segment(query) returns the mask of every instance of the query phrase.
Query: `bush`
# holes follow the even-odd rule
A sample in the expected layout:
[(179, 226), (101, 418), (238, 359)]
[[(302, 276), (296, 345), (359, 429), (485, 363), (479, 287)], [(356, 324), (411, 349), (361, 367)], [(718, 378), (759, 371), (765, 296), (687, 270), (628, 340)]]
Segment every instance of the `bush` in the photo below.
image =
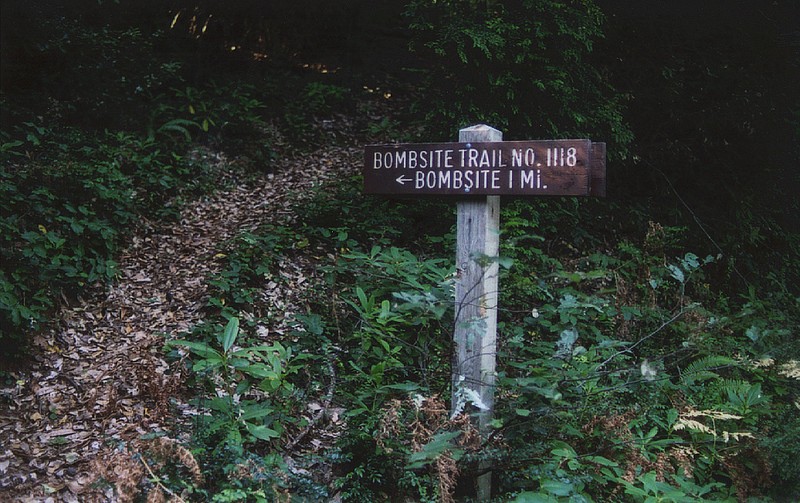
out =
[[(571, 222), (580, 228), (580, 205), (542, 204), (537, 214), (528, 204), (507, 204), (503, 216), (502, 260), (515, 265), (502, 276), (497, 401), (492, 441), (475, 451), (464, 444), (467, 433), (455, 425), (426, 416), (427, 436), (422, 440), (408, 429), (386, 431), (391, 420), (408, 425), (421, 410), (414, 402), (447, 394), (452, 312), (448, 308), (452, 293), (437, 286), (446, 275), (423, 280), (419, 270), (402, 264), (426, 264), (444, 270), (449, 262), (415, 258), (413, 251), (374, 246), (368, 253), (352, 241), (336, 267), (336, 293), (350, 309), (338, 312), (337, 325), (352, 357), (351, 424), (359, 426), (339, 445), (349, 476), (340, 482), (350, 500), (402, 492), (424, 499), (440, 492), (438, 464), (450, 458), (465, 477), (487, 460), (497, 468), (495, 494), (525, 498), (581, 497), (599, 499), (663, 497), (675, 500), (728, 499), (770, 494), (772, 486), (794, 487), (797, 474), (780, 466), (788, 450), (797, 449), (793, 426), (787, 431), (772, 425), (796, 408), (798, 348), (790, 335), (797, 322), (796, 298), (762, 300), (753, 295), (741, 308), (731, 304), (708, 284), (707, 270), (714, 268), (717, 258), (683, 251), (686, 229), (649, 223), (641, 240), (621, 239), (605, 253), (582, 254), (570, 241), (594, 242), (598, 236), (558, 233)], [(433, 343), (420, 360), (420, 333)], [(558, 258), (543, 249), (539, 232), (548, 235), (548, 246), (559, 254)], [(414, 294), (403, 289), (417, 281), (428, 286)], [(789, 445), (778, 447), (773, 436), (777, 431)]]
[[(605, 234), (602, 238), (582, 223), (584, 208), (576, 204), (507, 204), (503, 216), (502, 262), (514, 264), (502, 274), (497, 366), (496, 408), (490, 438), (480, 441), (468, 415), (451, 417), (449, 397), (453, 308), (452, 274), (452, 214), (435, 204), (423, 206), (430, 218), (434, 207), (450, 225), (409, 226), (409, 234), (398, 234), (416, 208), (357, 195), (351, 183), (334, 182), (305, 203), (293, 228), (271, 226), (240, 237), (225, 258), (230, 264), (212, 283), (218, 290), (211, 303), (228, 317), (239, 312), (252, 328), (282, 316), (258, 292), (265, 281), (280, 281), (280, 263), (312, 255), (320, 273), (303, 302), (306, 312), (295, 315), (290, 335), (292, 355), (302, 355), (303, 368), (288, 377), (294, 398), (310, 400), (336, 387), (331, 399), (345, 409), (348, 428), (338, 439), (336, 447), (318, 459), (341, 474), (330, 488), (301, 477), (283, 479), (287, 490), (317, 496), (335, 491), (346, 501), (371, 501), (397, 495), (429, 502), (450, 495), (470, 497), (470, 482), (486, 463), (494, 469), (494, 495), (515, 501), (600, 500), (663, 498), (676, 501), (729, 500), (769, 495), (772, 487), (792, 492), (798, 475), (785, 460), (799, 448), (794, 413), (800, 386), (797, 376), (798, 347), (791, 328), (798, 324), (796, 298), (763, 299), (753, 293), (741, 303), (731, 303), (708, 283), (707, 271), (715, 267), (717, 258), (684, 251), (685, 229), (635, 220), (624, 229), (640, 229), (640, 235)], [(251, 456), (275, 454), (269, 443), (244, 442), (238, 451), (217, 449), (221, 437), (207, 436), (203, 427), (196, 437), (214, 459), (240, 465)], [(283, 432), (297, 431), (291, 403), (266, 398)], [(216, 490), (260, 491), (255, 475)], [(574, 244), (604, 242), (607, 248), (583, 253)], [(264, 471), (277, 477), (282, 468), (274, 463)], [(559, 229), (581, 226), (565, 236)]]
[[(184, 153), (201, 134), (228, 134), (228, 130), (248, 121), (249, 128), (262, 123), (255, 119), (261, 106), (245, 89), (229, 94), (222, 88), (209, 92), (187, 88), (187, 94), (159, 96), (154, 103), (149, 127), (142, 123), (140, 130), (97, 133), (58, 125), (46, 126), (27, 121), (2, 132), (3, 150), (0, 171), (0, 249), (4, 258), (0, 275), (0, 323), (3, 339), (13, 354), (24, 354), (27, 333), (37, 330), (49, 317), (62, 295), (72, 297), (89, 287), (103, 285), (116, 275), (115, 253), (127, 238), (131, 226), (143, 217), (170, 218), (178, 197), (190, 191), (208, 192), (219, 175)], [(270, 146), (264, 146), (254, 154), (272, 156)]]
[[(496, 413), (507, 452), (496, 461), (502, 469), (501, 491), (526, 490), (527, 497), (581, 496), (617, 500), (621, 489), (636, 500), (657, 496), (680, 500), (739, 498), (768, 493), (773, 484), (794, 484), (794, 475), (769, 478), (784, 453), (771, 442), (771, 421), (793, 409), (787, 388), (798, 389), (795, 373), (797, 344), (789, 341), (787, 313), (770, 303), (753, 302), (732, 310), (709, 290), (702, 271), (715, 260), (690, 254), (670, 255), (682, 233), (677, 229), (665, 229), (652, 223), (642, 246), (622, 241), (614, 253), (555, 259), (514, 240), (508, 241), (504, 252), (514, 258), (517, 269), (501, 280), (505, 294), (500, 303), (509, 309), (500, 331), (505, 334), (498, 358), (502, 410)], [(518, 216), (506, 222), (511, 235), (536, 240), (535, 227)], [(781, 354), (781, 364), (772, 358)]]
[(62, 293), (71, 296), (88, 286), (110, 280), (116, 274), (116, 264), (111, 257), (121, 241), (121, 230), (133, 220), (136, 208), (133, 187), (130, 180), (113, 161), (86, 158), (56, 167), (48, 163), (6, 164), (0, 170), (0, 189), (2, 196), (0, 207), (0, 227), (3, 231), (0, 246), (4, 260), (0, 283), (4, 293), (0, 300), (0, 323), (4, 337), (19, 352), (24, 344), (23, 334), (44, 321)]
[(447, 138), (454, 129), (483, 121), (519, 139), (537, 138), (596, 137), (610, 141), (609, 152), (623, 158), (632, 136), (621, 116), (621, 100), (608, 85), (599, 68), (595, 68), (589, 56), (595, 43), (602, 35), (603, 14), (591, 0), (573, 1), (469, 2), (416, 0), (409, 3), (407, 14), (415, 34), (411, 48), (424, 53), (432, 62), (426, 95), (416, 107), (427, 112), (427, 121), (434, 133)]

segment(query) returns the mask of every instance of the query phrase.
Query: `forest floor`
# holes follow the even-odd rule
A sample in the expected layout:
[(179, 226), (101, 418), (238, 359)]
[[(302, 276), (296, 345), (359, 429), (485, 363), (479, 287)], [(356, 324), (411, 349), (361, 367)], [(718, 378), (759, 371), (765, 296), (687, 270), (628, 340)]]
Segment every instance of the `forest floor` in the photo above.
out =
[[(226, 176), (223, 189), (183, 206), (178, 222), (145, 222), (118, 258), (119, 279), (107, 289), (63, 304), (57, 327), (35, 337), (35, 359), (29, 368), (15, 373), (16, 381), (0, 391), (0, 499), (4, 501), (125, 501), (151, 469), (138, 453), (149, 442), (180, 454), (179, 425), (189, 424), (198, 411), (187, 403), (189, 397), (177, 363), (165, 361), (164, 342), (190, 330), (208, 314), (208, 278), (220, 270), (226, 247), (237, 234), (269, 222), (292, 223), (291, 206), (310, 192), (309, 188), (333, 177), (352, 175), (360, 169), (362, 146), (352, 119), (338, 117), (316, 124), (328, 138), (316, 150), (282, 154), (269, 171), (243, 182), (236, 180), (238, 160), (204, 147), (192, 153), (204, 162), (215, 163)], [(316, 273), (311, 259), (281, 265), (284, 282), (264, 288), (274, 307), (285, 312), (279, 326), (267, 327), (271, 337), (280, 337), (296, 306), (295, 301), (308, 284), (304, 279)], [(320, 446), (325, 432), (319, 431), (305, 437), (303, 444)], [(272, 145), (285, 145), (277, 131), (270, 131)]]

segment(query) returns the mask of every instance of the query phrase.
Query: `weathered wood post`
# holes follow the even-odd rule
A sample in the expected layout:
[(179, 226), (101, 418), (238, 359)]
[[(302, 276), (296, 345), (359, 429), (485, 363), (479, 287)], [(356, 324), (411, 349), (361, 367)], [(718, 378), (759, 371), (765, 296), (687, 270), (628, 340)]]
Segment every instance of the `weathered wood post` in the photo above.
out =
[[(479, 411), (479, 428), (482, 436), (487, 435), (493, 414), (494, 402), (498, 285), (498, 269), (500, 196), (490, 195), (457, 201), (457, 247), (456, 256), (457, 278), (455, 289), (455, 319), (454, 340), (457, 358), (452, 370), (452, 408), (456, 407), (459, 401), (458, 394), (468, 389), (475, 391), (483, 407)], [(493, 142), (502, 140), (502, 132), (485, 125), (477, 125), (459, 130), (459, 141), (468, 145), (472, 142)], [(477, 478), (478, 500), (488, 500), (491, 492), (491, 471)]]

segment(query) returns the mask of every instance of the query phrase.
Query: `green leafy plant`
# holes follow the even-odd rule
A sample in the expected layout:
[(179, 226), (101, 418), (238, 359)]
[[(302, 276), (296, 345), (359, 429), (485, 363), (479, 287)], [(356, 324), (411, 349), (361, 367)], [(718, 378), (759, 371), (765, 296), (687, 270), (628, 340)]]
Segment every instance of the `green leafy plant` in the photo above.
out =
[(216, 501), (237, 501), (243, 498), (263, 499), (265, 494), (272, 495), (276, 487), (283, 485), (284, 464), (274, 450), (281, 439), (285, 438), (286, 432), (303, 424), (296, 411), (297, 401), (296, 389), (291, 377), (303, 367), (304, 355), (294, 355), (291, 349), (277, 342), (270, 344), (247, 344), (242, 336), (238, 317), (231, 316), (222, 330), (216, 330), (214, 340), (206, 342), (183, 339), (167, 341), (167, 348), (185, 350), (189, 353), (196, 382), (202, 390), (193, 402), (203, 413), (195, 424), (194, 441), (198, 446), (197, 455), (210, 474), (206, 479), (214, 482), (204, 489)]
[(327, 119), (336, 113), (344, 110), (347, 105), (348, 90), (341, 86), (314, 81), (306, 83), (293, 100), (286, 104), (283, 114), (283, 118), (291, 138), (297, 144), (307, 144), (320, 137), (320, 129), (314, 126), (314, 121)]
[(411, 48), (437, 60), (432, 68), (425, 100), (416, 106), (428, 111), (427, 121), (437, 134), (452, 134), (452, 127), (484, 122), (515, 134), (543, 137), (582, 135), (593, 133), (614, 142), (615, 155), (624, 156), (632, 135), (622, 118), (620, 97), (615, 94), (589, 59), (593, 46), (602, 35), (603, 14), (594, 2), (587, 0), (566, 3), (554, 1), (490, 2), (467, 2), (416, 0), (409, 3), (406, 14), (415, 33)]
[[(292, 386), (286, 379), (291, 367), (287, 366), (291, 359), (291, 350), (279, 344), (251, 346), (237, 349), (233, 346), (239, 335), (239, 318), (231, 317), (218, 341), (219, 347), (215, 348), (210, 343), (185, 340), (168, 341), (167, 346), (183, 346), (196, 356), (191, 370), (201, 375), (208, 375), (213, 386), (220, 386), (218, 395), (202, 403), (215, 414), (208, 417), (206, 434), (211, 435), (220, 433), (224, 441), (236, 445), (260, 440), (269, 441), (280, 437), (283, 427), (277, 420), (276, 409), (270, 405), (269, 395), (278, 391), (291, 392)], [(252, 392), (263, 399), (240, 399)]]
[[(148, 218), (170, 219), (174, 217), (182, 197), (189, 193), (209, 192), (217, 186), (218, 172), (196, 156), (185, 155), (189, 145), (203, 135), (215, 133), (215, 128), (240, 135), (264, 124), (260, 117), (263, 105), (246, 87), (229, 90), (222, 85), (210, 91), (187, 87), (185, 94), (168, 92), (162, 85), (178, 80), (178, 67), (167, 65), (149, 76), (153, 87), (140, 91), (150, 97), (149, 124), (125, 122), (134, 129), (97, 131), (65, 126), (63, 121), (52, 121), (45, 126), (41, 115), (35, 120), (27, 120), (33, 111), (14, 110), (9, 128), (2, 131), (3, 163), (0, 173), (0, 230), (0, 248), (4, 258), (0, 275), (0, 338), (14, 342), (3, 345), (16, 355), (25, 353), (27, 334), (38, 329), (46, 322), (62, 295), (68, 297), (89, 286), (102, 286), (116, 276), (115, 253), (128, 237), (131, 223)], [(251, 152), (262, 161), (272, 159), (273, 154), (266, 143)]]
[[(353, 328), (340, 343), (344, 343), (353, 356), (353, 364), (378, 387), (385, 383), (403, 381), (412, 376), (427, 383), (441, 378), (431, 373), (433, 363), (440, 357), (449, 329), (446, 314), (452, 312), (452, 293), (451, 266), (445, 261), (438, 259), (421, 260), (408, 251), (394, 247), (386, 249), (376, 245), (367, 252), (353, 250), (341, 255), (340, 261), (331, 272), (338, 274), (358, 271), (354, 278), (338, 277), (337, 282), (354, 281), (356, 297), (344, 299), (356, 315)], [(369, 295), (364, 288), (372, 285)], [(391, 380), (386, 379), (389, 372), (392, 376)]]
[(671, 482), (657, 480), (657, 475), (653, 472), (648, 472), (637, 477), (637, 484), (625, 483), (625, 492), (636, 500), (647, 503), (660, 502), (688, 503), (705, 499), (710, 496), (717, 496), (713, 500), (722, 501), (735, 501), (733, 497), (719, 498), (719, 493), (715, 494), (711, 491), (724, 487), (721, 483), (713, 483), (700, 487), (688, 478), (675, 476)]
[(223, 311), (234, 309), (252, 311), (259, 316), (267, 315), (263, 308), (256, 300), (264, 281), (272, 278), (276, 259), (286, 249), (302, 241), (305, 238), (286, 227), (266, 226), (258, 233), (244, 232), (237, 237), (230, 253), (220, 253), (218, 256), (226, 261), (226, 268), (208, 280), (215, 294), (209, 300), (209, 304)]

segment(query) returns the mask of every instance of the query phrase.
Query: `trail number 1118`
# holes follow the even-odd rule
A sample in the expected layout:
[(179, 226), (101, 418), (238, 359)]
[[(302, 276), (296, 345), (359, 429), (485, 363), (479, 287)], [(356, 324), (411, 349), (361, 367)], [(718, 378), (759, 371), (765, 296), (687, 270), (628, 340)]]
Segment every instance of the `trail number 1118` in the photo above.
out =
[(554, 148), (546, 148), (547, 162), (547, 167), (574, 167), (577, 162), (577, 149), (573, 147), (566, 148), (562, 147), (558, 147)]

